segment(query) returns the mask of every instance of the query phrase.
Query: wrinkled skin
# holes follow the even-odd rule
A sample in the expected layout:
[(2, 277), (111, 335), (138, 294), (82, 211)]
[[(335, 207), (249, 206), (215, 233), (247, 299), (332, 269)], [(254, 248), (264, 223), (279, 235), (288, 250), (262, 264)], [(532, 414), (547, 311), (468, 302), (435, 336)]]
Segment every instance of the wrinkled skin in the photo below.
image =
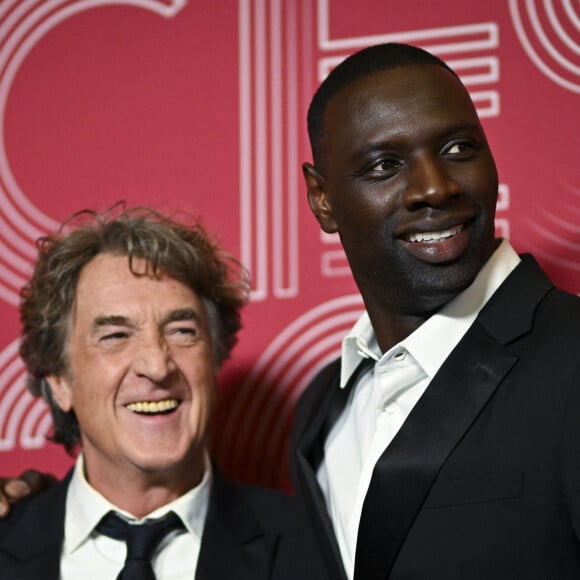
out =
[(109, 500), (139, 517), (174, 499), (193, 487), (201, 480), (206, 442), (213, 405), (216, 373), (210, 332), (203, 302), (189, 287), (162, 273), (157, 277), (147, 274), (147, 264), (141, 260), (134, 260), (133, 266), (141, 275), (130, 272), (128, 258), (104, 253), (95, 257), (82, 269), (77, 286), (70, 334), (67, 344), (69, 370), (63, 376), (47, 376), (56, 401), (63, 411), (74, 410), (80, 425), (85, 474), (92, 486)]
[[(67, 348), (71, 367), (64, 375), (47, 377), (57, 404), (65, 411), (74, 410), (80, 424), (86, 477), (93, 486), (112, 502), (139, 517), (176, 498), (199, 482), (203, 472), (205, 449), (214, 397), (216, 372), (210, 332), (203, 302), (191, 289), (163, 273), (158, 277), (148, 275), (146, 264), (135, 259), (133, 266), (144, 275), (135, 276), (129, 269), (127, 256), (100, 254), (83, 268), (77, 287), (75, 306)], [(56, 478), (30, 471), (15, 479), (0, 479), (0, 517), (7, 515), (11, 503), (45, 488)]]

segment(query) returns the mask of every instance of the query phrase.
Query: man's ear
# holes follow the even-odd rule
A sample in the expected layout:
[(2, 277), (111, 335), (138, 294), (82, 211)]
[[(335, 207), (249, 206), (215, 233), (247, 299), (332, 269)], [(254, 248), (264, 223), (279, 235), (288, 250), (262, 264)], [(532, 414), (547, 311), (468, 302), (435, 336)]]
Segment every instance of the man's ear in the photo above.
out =
[(306, 183), (308, 200), (311, 209), (320, 225), (321, 229), (327, 233), (335, 233), (339, 230), (333, 217), (331, 205), (327, 195), (325, 179), (312, 164), (305, 162), (302, 166), (304, 178)]
[(51, 390), (52, 396), (54, 400), (63, 412), (69, 412), (72, 408), (72, 394), (70, 381), (64, 377), (55, 375), (50, 375), (45, 378)]

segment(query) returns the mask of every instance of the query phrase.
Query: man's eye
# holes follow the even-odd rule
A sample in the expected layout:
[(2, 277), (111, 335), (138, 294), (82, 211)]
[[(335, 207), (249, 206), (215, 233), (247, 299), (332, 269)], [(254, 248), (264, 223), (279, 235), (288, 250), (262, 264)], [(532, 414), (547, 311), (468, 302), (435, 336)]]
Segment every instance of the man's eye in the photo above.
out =
[(102, 342), (111, 342), (125, 339), (128, 337), (128, 333), (119, 331), (117, 332), (113, 332), (102, 335), (99, 340)]
[(176, 326), (168, 329), (168, 334), (171, 339), (178, 341), (186, 341), (190, 342), (195, 339), (198, 335), (198, 330), (196, 327), (188, 326)]
[(469, 142), (456, 142), (447, 147), (447, 149), (443, 152), (447, 155), (456, 156), (464, 156), (471, 153), (475, 148), (473, 143)]
[(179, 327), (181, 328), (176, 328), (173, 332), (177, 334), (197, 335), (197, 331), (195, 328), (183, 327)]
[(399, 169), (401, 164), (399, 160), (393, 159), (385, 159), (375, 163), (369, 168), (369, 172), (373, 174), (389, 174), (394, 172)]

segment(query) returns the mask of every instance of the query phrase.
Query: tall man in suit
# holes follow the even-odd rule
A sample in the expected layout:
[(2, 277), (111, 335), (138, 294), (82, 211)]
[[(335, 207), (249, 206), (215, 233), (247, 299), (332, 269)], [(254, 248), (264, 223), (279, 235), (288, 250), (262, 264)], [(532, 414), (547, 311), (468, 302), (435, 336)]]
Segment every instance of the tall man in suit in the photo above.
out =
[(10, 518), (0, 522), (0, 576), (6, 580), (100, 580), (118, 577), (125, 580), (172, 579), (223, 580), (291, 580), (324, 577), (288, 496), (226, 481), (211, 464), (206, 449), (215, 391), (216, 373), (235, 344), (247, 288), (243, 270), (219, 248), (199, 225), (179, 222), (149, 210), (116, 208), (106, 213), (82, 212), (55, 234), (39, 240), (39, 257), (31, 280), (22, 293), (21, 315), (23, 327), (21, 353), (29, 374), (31, 392), (48, 400), (54, 421), (54, 439), (71, 451), (81, 448), (74, 470), (49, 490), (14, 505)]
[(294, 471), (296, 488), (307, 511), (332, 578), (363, 580), (515, 579), (544, 580), (580, 578), (580, 300), (555, 288), (530, 255), (518, 256), (507, 241), (494, 238), (494, 215), (499, 181), (493, 156), (469, 94), (455, 73), (433, 55), (408, 45), (389, 44), (370, 47), (352, 55), (331, 72), (313, 97), (307, 118), (314, 163), (303, 165), (310, 207), (324, 232), (338, 233), (365, 305), (365, 312), (342, 343), (342, 357), (320, 372), (299, 403), (294, 434)]

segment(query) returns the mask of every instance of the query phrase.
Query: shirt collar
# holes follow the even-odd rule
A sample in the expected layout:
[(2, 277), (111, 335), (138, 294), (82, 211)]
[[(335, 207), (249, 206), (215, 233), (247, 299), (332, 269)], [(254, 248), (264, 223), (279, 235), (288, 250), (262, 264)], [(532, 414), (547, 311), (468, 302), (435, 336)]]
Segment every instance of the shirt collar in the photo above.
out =
[(363, 313), (351, 331), (342, 341), (341, 387), (345, 386), (353, 372), (363, 358), (371, 358), (377, 361), (389, 357), (395, 349), (405, 349), (412, 355), (428, 376), (432, 378), (472, 324), (479, 312), (511, 272), (521, 260), (507, 240), (503, 240), (499, 246), (478, 274), (474, 281), (470, 286), (428, 319), (417, 329), (387, 353), (381, 354), (367, 311)]
[[(129, 520), (136, 520), (134, 516), (112, 504), (89, 484), (84, 475), (84, 459), (82, 453), (77, 460), (68, 490), (66, 502), (64, 554), (72, 553), (90, 538), (94, 529), (106, 513), (112, 510), (124, 516)], [(204, 460), (205, 466), (202, 480), (198, 485), (170, 503), (155, 510), (142, 519), (154, 519), (161, 518), (170, 511), (174, 511), (182, 521), (187, 531), (192, 534), (201, 542), (202, 535), (209, 503), (210, 490), (213, 477), (211, 463), (206, 452)]]

